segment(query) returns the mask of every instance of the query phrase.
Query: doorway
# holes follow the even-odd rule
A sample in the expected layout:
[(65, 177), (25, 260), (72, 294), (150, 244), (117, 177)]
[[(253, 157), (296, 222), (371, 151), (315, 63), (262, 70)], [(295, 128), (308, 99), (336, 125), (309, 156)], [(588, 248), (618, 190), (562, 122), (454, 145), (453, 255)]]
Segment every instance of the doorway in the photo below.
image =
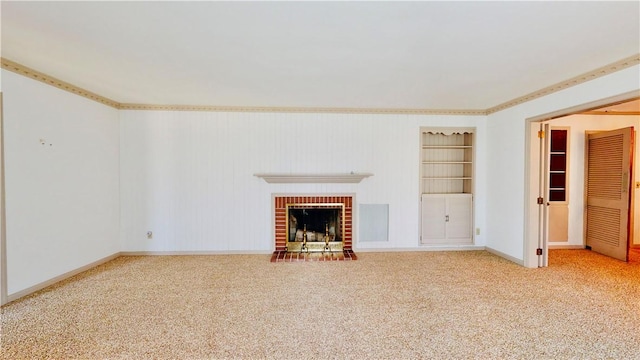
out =
[[(585, 133), (590, 130), (601, 131), (632, 126), (638, 131), (640, 124), (640, 99), (636, 96), (622, 100), (612, 98), (608, 104), (604, 100), (595, 106), (586, 105), (581, 108), (567, 110), (554, 116), (541, 117), (537, 119), (530, 119), (528, 143), (529, 179), (529, 192), (531, 199), (527, 199), (530, 217), (528, 239), (529, 246), (525, 247), (524, 261), (533, 264), (537, 263), (539, 267), (548, 266), (548, 249), (584, 249), (586, 245), (586, 198), (584, 189), (586, 176), (585, 161), (586, 146)], [(568, 204), (567, 211), (568, 235), (566, 241), (549, 241), (547, 234), (549, 227), (558, 226), (548, 217), (547, 200), (551, 195), (544, 193), (548, 174), (543, 175), (548, 169), (543, 161), (547, 154), (542, 154), (538, 135), (541, 125), (553, 129), (567, 129), (570, 140), (567, 158), (566, 200)], [(640, 249), (640, 238), (639, 234), (640, 220), (635, 220), (631, 232), (636, 234), (630, 242), (632, 247)], [(638, 208), (640, 192), (639, 183), (633, 183), (631, 189), (633, 207)], [(636, 163), (634, 170), (635, 176), (640, 180), (640, 166)], [(544, 199), (543, 204), (539, 206), (536, 200), (538, 194)], [(634, 218), (639, 218), (640, 212), (636, 208)], [(638, 143), (635, 148), (638, 155)]]

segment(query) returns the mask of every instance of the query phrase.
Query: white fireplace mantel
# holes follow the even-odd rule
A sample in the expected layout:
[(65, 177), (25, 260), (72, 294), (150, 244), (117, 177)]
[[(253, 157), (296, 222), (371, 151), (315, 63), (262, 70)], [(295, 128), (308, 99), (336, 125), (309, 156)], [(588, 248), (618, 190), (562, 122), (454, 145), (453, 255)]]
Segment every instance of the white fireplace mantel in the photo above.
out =
[(374, 175), (371, 173), (355, 173), (351, 173), (315, 174), (280, 174), (270, 173), (254, 174), (254, 176), (262, 178), (268, 183), (359, 183), (365, 178), (372, 176)]

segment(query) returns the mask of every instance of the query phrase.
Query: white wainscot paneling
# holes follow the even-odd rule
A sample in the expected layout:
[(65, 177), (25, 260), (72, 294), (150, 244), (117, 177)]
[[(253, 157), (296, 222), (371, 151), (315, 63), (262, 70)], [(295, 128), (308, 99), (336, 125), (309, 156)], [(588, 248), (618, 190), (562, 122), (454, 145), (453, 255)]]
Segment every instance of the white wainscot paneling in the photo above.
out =
[[(389, 241), (382, 246), (394, 248), (417, 248), (419, 241), (419, 199), (418, 178), (419, 126), (452, 126), (474, 126), (480, 117), (384, 115), (174, 112), (123, 111), (121, 115), (121, 168), (122, 208), (121, 212), (122, 246), (124, 251), (269, 251), (274, 248), (271, 194), (356, 193), (356, 201), (389, 204)], [(374, 173), (357, 184), (269, 184), (253, 175), (257, 173), (352, 173)], [(147, 239), (146, 231), (153, 231), (153, 239)], [(358, 247), (356, 231), (353, 246)], [(379, 247), (377, 243), (362, 246)]]

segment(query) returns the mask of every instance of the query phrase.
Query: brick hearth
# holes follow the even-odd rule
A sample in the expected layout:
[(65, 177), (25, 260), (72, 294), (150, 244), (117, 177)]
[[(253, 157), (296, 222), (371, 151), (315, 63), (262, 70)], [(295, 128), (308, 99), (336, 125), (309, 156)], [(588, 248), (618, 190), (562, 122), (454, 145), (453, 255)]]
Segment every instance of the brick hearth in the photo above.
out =
[(346, 261), (357, 260), (357, 255), (350, 250), (345, 250), (345, 251), (333, 253), (304, 253), (280, 251), (275, 251), (271, 258), (271, 262), (295, 262), (318, 261)]

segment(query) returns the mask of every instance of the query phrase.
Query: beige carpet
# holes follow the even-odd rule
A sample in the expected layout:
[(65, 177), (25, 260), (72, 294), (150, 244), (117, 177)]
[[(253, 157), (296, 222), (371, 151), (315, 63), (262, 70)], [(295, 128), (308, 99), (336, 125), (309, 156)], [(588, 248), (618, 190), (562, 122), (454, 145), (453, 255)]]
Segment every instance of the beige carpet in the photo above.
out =
[(325, 262), (270, 263), (268, 255), (122, 257), (2, 308), (1, 359), (12, 359), (422, 359), (640, 359), (640, 264), (637, 260), (629, 264), (610, 259), (585, 250), (554, 250), (550, 256), (550, 267), (543, 269), (526, 269), (483, 251), (461, 252), (359, 253), (357, 262)]

